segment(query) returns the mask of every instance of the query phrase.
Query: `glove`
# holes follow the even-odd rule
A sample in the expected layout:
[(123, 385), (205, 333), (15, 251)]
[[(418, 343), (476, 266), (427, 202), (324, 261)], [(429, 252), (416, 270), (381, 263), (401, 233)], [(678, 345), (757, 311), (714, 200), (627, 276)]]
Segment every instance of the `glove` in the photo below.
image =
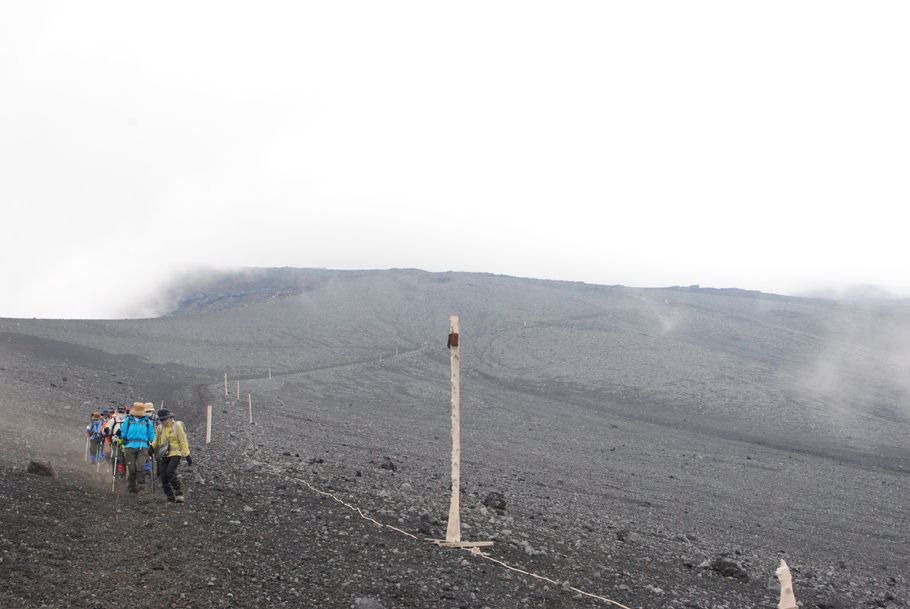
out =
[(188, 466), (192, 466), (192, 459), (190, 455), (186, 456), (186, 462)]

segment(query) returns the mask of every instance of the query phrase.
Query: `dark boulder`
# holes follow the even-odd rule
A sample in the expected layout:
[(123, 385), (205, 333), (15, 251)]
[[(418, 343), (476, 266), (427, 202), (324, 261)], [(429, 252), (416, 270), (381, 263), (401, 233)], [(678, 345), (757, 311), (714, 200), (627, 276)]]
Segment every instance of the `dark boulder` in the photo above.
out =
[(717, 558), (710, 563), (711, 568), (716, 572), (722, 576), (739, 580), (744, 582), (749, 581), (749, 576), (741, 566), (735, 562), (721, 558)]
[(50, 463), (31, 461), (27, 467), (27, 472), (31, 474), (39, 475), (43, 476), (56, 477), (55, 471)]
[(386, 457), (381, 464), (380, 468), (391, 471), (396, 471), (397, 467), (393, 461), (388, 457)]
[(487, 494), (483, 501), (483, 504), (500, 512), (506, 511), (506, 503), (504, 495), (501, 493), (493, 491)]
[(431, 536), (437, 528), (441, 524), (439, 520), (431, 516), (427, 513), (421, 513), (419, 519), (418, 528), (418, 532), (425, 536)]

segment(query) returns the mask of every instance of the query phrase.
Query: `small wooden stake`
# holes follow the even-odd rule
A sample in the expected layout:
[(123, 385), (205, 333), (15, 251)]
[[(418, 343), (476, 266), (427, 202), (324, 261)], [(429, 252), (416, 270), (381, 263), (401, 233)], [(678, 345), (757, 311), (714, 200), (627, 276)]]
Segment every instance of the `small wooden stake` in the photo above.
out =
[(228, 382), (227, 373), (225, 373), (224, 376), (224, 388), (225, 396), (228, 396)]
[(236, 386), (236, 399), (239, 399), (240, 391), (240, 385), (239, 381), (237, 381)]
[(252, 407), (251, 394), (248, 394), (249, 408), (249, 423), (252, 424), (253, 422)]
[(798, 608), (792, 586), (792, 575), (786, 562), (782, 559), (780, 565), (775, 573), (781, 585), (781, 593), (778, 609), (796, 609)]
[(211, 435), (212, 413), (212, 406), (208, 404), (207, 409), (207, 419), (206, 440), (206, 444), (211, 443)]
[(269, 367), (268, 372), (268, 377), (270, 381), (272, 378), (271, 370)]

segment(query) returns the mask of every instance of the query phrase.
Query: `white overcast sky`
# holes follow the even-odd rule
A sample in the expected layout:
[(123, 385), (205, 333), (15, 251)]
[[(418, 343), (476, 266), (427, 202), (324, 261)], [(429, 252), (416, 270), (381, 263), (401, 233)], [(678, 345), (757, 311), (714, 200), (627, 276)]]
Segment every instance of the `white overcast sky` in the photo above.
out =
[(495, 2), (53, 2), (0, 0), (0, 317), (116, 317), (177, 271), (198, 265), (357, 268), (415, 267), (433, 271), (475, 271), (633, 286), (698, 285), (793, 293), (829, 286), (876, 284), (910, 296), (907, 208), (910, 188), (910, 2), (709, 2)]

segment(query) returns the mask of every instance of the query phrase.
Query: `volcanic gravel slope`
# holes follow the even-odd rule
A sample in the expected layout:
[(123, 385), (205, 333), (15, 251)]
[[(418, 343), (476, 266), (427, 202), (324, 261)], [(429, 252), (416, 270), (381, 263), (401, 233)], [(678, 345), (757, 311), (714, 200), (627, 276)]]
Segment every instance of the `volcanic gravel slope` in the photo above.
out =
[[(600, 607), (608, 603), (580, 595), (573, 587), (634, 607), (776, 607), (778, 590), (772, 575), (782, 556), (792, 567), (797, 598), (803, 607), (910, 607), (910, 416), (907, 407), (910, 318), (907, 303), (849, 305), (744, 292), (690, 289), (641, 290), (466, 274), (319, 271), (304, 293), (269, 301), (224, 309), (231, 294), (198, 295), (193, 303), (219, 302), (219, 311), (158, 319), (122, 321), (0, 320), (0, 607)], [(187, 423), (195, 467), (181, 466), (189, 503), (167, 504), (159, 492), (129, 497), (82, 461), (84, 421), (90, 411), (132, 400), (163, 402)], [(460, 315), (462, 335), (462, 539), (495, 541), (488, 556), (552, 579), (551, 583), (510, 571), (467, 551), (440, 548), (424, 539), (444, 537), (449, 495), (449, 351), (444, 347), (449, 315)], [(27, 462), (51, 461), (56, 479), (25, 473)], [(361, 509), (363, 513), (417, 538), (370, 522), (309, 485)], [(213, 442), (204, 445), (205, 405), (214, 409)]]

